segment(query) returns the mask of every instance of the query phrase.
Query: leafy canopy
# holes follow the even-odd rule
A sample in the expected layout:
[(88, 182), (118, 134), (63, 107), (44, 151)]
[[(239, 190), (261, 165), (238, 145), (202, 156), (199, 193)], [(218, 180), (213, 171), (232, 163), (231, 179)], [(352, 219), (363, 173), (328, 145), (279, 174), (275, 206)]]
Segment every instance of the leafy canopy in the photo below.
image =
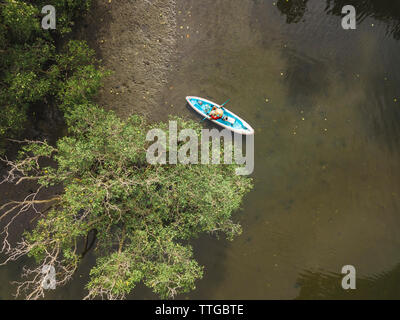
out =
[[(32, 156), (51, 157), (58, 167), (40, 167), (36, 160), (25, 161), (21, 168), (37, 177), (40, 185), (45, 186), (63, 184), (64, 191), (53, 205), (46, 217), (42, 218), (32, 232), (25, 234), (29, 255), (34, 256), (39, 264), (48, 261), (56, 261), (55, 270), (75, 270), (81, 256), (77, 245), (93, 228), (97, 233), (96, 251), (98, 255), (97, 263), (90, 273), (91, 279), (87, 286), (89, 293), (87, 297), (123, 298), (141, 281), (163, 298), (171, 298), (178, 294), (194, 289), (196, 279), (202, 278), (203, 270), (194, 259), (189, 240), (203, 232), (224, 234), (230, 239), (241, 232), (240, 226), (232, 221), (231, 216), (233, 211), (239, 208), (243, 197), (251, 188), (251, 179), (235, 174), (236, 165), (151, 165), (146, 162), (146, 151), (149, 144), (146, 140), (146, 133), (150, 127), (140, 116), (132, 116), (124, 122), (113, 113), (105, 111), (92, 104), (80, 104), (65, 114), (70, 134), (58, 141), (56, 149), (46, 144), (29, 144), (21, 150), (20, 162)], [(200, 133), (201, 128), (199, 124), (177, 118), (180, 129), (191, 128)], [(56, 257), (49, 257), (49, 253), (57, 252)], [(64, 275), (58, 275), (59, 279), (65, 279)]]
[[(70, 92), (84, 91), (89, 92), (99, 85), (96, 81), (105, 75), (104, 71), (93, 66), (97, 63), (92, 50), (82, 41), (61, 41), (71, 30), (76, 21), (86, 13), (90, 5), (90, 1), (84, 0), (60, 0), (52, 1), (52, 5), (56, 8), (57, 25), (55, 30), (42, 30), (41, 21), (44, 15), (40, 12), (43, 6), (48, 5), (48, 1), (38, 1), (6, 0), (0, 4), (0, 108), (2, 116), (0, 118), (0, 144), (4, 145), (3, 141), (5, 137), (9, 137), (21, 133), (27, 121), (29, 112), (36, 106), (40, 106), (41, 109), (48, 108), (63, 104), (62, 98), (66, 95), (74, 95)], [(81, 83), (76, 80), (82, 77), (86, 80)], [(64, 83), (68, 82), (69, 86)]]

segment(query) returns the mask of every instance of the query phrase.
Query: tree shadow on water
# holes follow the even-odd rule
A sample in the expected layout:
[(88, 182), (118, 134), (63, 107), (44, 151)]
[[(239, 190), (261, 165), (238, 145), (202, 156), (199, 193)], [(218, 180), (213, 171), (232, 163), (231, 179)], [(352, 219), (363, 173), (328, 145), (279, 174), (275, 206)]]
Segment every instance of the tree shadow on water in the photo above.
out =
[(356, 0), (327, 0), (327, 5), (325, 11), (329, 14), (338, 16), (342, 16), (342, 8), (347, 5), (352, 5), (356, 10), (358, 24), (362, 23), (365, 19), (370, 17), (383, 22), (387, 24), (387, 33), (393, 36), (396, 40), (400, 40), (400, 1), (384, 0), (362, 0), (364, 1)]
[(292, 23), (296, 23), (301, 22), (303, 18), (307, 8), (307, 4), (308, 0), (278, 0), (276, 4), (277, 8), (281, 11), (282, 14), (286, 16), (286, 21), (288, 24)]
[[(326, 0), (326, 6), (325, 11), (327, 14), (342, 17), (342, 8), (347, 5), (352, 5), (356, 9), (357, 19), (357, 23), (361, 24), (366, 18), (370, 17), (383, 22), (387, 25), (387, 33), (393, 36), (395, 40), (400, 40), (400, 2), (391, 0)], [(308, 0), (278, 0), (276, 6), (281, 13), (286, 16), (286, 21), (288, 24), (293, 23), (297, 23), (304, 20), (304, 15), (307, 10), (307, 4)]]
[(226, 274), (225, 264), (226, 258), (226, 249), (229, 245), (231, 243), (222, 236), (218, 239), (207, 234), (203, 234), (193, 242), (194, 259), (202, 266), (204, 266), (203, 274), (203, 278), (196, 281), (196, 289), (187, 294), (177, 297), (181, 299), (213, 299), (216, 297), (210, 296), (221, 284), (225, 278)]

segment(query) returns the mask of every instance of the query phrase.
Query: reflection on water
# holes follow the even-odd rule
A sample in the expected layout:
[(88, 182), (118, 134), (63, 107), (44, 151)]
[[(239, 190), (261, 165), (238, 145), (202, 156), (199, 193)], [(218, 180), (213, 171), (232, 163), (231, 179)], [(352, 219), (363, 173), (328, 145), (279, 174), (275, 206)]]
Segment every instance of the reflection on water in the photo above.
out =
[(373, 297), (376, 299), (398, 299), (400, 296), (400, 286), (396, 285), (400, 280), (400, 265), (396, 265), (392, 270), (386, 272), (382, 272), (378, 274), (373, 274), (364, 278), (362, 277), (357, 279), (357, 290), (350, 290), (344, 293), (340, 284), (343, 276), (342, 274), (322, 272), (312, 271), (304, 271), (300, 273), (296, 285), (300, 290), (298, 299), (369, 299)]
[[(399, 298), (400, 258), (400, 151), (400, 63), (398, 33), (400, 15), (396, 1), (345, 1), (357, 8), (361, 23), (356, 30), (341, 30), (340, 16), (342, 1), (299, 0), (279, 1), (244, 0), (178, 0), (179, 49), (170, 83), (163, 94), (166, 112), (202, 120), (186, 107), (184, 96), (196, 95), (222, 102), (231, 99), (227, 107), (250, 123), (255, 130), (255, 188), (247, 197), (236, 218), (243, 226), (243, 235), (231, 242), (204, 236), (193, 244), (196, 257), (205, 267), (205, 278), (197, 283), (197, 290), (180, 298), (229, 299)], [(55, 292), (57, 298), (77, 298), (85, 296), (83, 287), (92, 258), (67, 288)], [(349, 264), (356, 266), (358, 279), (356, 291), (346, 292), (340, 288), (341, 267)], [(141, 288), (130, 298), (154, 298), (149, 290)], [(12, 275), (0, 270), (0, 277), (4, 279)], [(2, 290), (0, 297), (9, 297)], [(393, 36), (387, 36), (388, 29)]]
[(282, 0), (278, 0), (277, 3), (277, 7), (282, 13), (286, 15), (286, 22), (289, 23), (296, 23), (302, 20), (302, 19), (307, 8), (307, 4), (308, 0), (296, 0), (290, 1)]
[[(357, 15), (357, 21), (360, 25), (366, 18), (370, 17), (383, 22), (387, 24), (387, 32), (392, 35), (396, 39), (400, 39), (400, 2), (391, 0), (326, 0), (326, 7), (325, 9), (326, 13), (338, 16), (342, 16), (342, 8), (347, 5), (351, 5), (355, 7)], [(307, 9), (307, 4), (308, 0), (278, 0), (276, 3), (277, 7), (286, 17), (286, 23), (297, 23), (301, 21)]]
[(387, 30), (389, 34), (392, 34), (395, 39), (400, 39), (400, 4), (398, 1), (386, 0), (369, 0), (365, 1), (355, 0), (350, 1), (346, 0), (328, 0), (327, 12), (330, 14), (341, 15), (341, 9), (346, 5), (352, 5), (356, 8), (357, 12), (357, 19), (360, 24), (366, 17), (371, 17), (377, 20), (382, 21), (387, 24)]

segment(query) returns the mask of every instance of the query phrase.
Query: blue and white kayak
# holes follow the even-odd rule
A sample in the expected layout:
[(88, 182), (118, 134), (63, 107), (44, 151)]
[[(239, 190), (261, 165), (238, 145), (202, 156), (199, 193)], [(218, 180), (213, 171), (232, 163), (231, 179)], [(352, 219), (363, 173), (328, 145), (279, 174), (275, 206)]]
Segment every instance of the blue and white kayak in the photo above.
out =
[(213, 102), (203, 98), (192, 96), (187, 96), (186, 99), (190, 106), (197, 112), (204, 117), (205, 117), (216, 124), (219, 125), (236, 133), (244, 135), (254, 135), (254, 130), (249, 124), (232, 112), (223, 107), (222, 108), (224, 113), (222, 118), (215, 120), (208, 116), (214, 106), (216, 107), (220, 107), (219, 105)]

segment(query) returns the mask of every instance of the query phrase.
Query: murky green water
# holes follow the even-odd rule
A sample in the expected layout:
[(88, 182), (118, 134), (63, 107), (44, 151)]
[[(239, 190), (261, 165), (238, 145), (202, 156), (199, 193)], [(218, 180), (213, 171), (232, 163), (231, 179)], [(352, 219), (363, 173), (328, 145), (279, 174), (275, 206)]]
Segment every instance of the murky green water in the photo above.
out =
[[(399, 268), (400, 256), (400, 156), (399, 152), (400, 100), (400, 44), (392, 33), (400, 16), (400, 6), (388, 1), (369, 1), (361, 8), (353, 4), (367, 15), (356, 30), (341, 29), (341, 16), (329, 13), (330, 9), (340, 13), (342, 6), (351, 2), (331, 4), (329, 9), (326, 1), (277, 1), (274, 6), (273, 1), (193, 1), (185, 1), (179, 23), (184, 48), (179, 59), (181, 68), (176, 73), (168, 104), (173, 104), (172, 110), (185, 115), (188, 111), (180, 101), (186, 94), (203, 96), (222, 102), (230, 98), (229, 108), (239, 114), (255, 128), (255, 189), (247, 198), (238, 216), (243, 226), (244, 234), (232, 243), (206, 240), (196, 246), (199, 258), (206, 266), (206, 275), (190, 298), (237, 299), (351, 298), (400, 298)], [(341, 268), (349, 263), (357, 268), (357, 290), (347, 293), (341, 287)], [(367, 16), (373, 15), (385, 21)]]
[[(243, 235), (230, 242), (204, 237), (195, 242), (196, 257), (205, 267), (205, 276), (195, 291), (179, 298), (202, 299), (254, 299), (383, 298), (400, 299), (400, 173), (400, 41), (400, 3), (393, 1), (361, 1), (286, 0), (282, 1), (252, 0), (178, 0), (180, 48), (169, 86), (163, 94), (167, 113), (185, 115), (200, 120), (185, 104), (185, 95), (202, 96), (222, 103), (231, 97), (228, 108), (240, 115), (255, 128), (255, 189), (246, 197), (242, 210), (234, 215), (243, 225)], [(55, 298), (71, 299), (84, 297), (83, 283), (87, 280), (88, 265), (82, 267), (72, 284), (53, 293)], [(353, 3), (363, 19), (356, 30), (345, 31), (341, 27), (340, 7)], [(342, 265), (355, 265), (357, 272), (357, 289), (346, 293), (340, 286)], [(0, 271), (1, 279), (16, 279), (18, 268), (14, 265)], [(139, 288), (131, 298), (155, 298), (147, 289)], [(0, 292), (0, 298), (11, 297), (12, 287), (5, 283)]]

